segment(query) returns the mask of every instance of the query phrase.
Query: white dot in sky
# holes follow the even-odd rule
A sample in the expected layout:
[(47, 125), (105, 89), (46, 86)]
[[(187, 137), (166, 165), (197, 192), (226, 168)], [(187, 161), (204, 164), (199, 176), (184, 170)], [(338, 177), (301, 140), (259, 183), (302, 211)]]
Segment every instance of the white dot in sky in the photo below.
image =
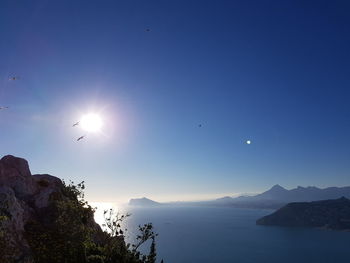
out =
[(251, 140), (247, 140), (246, 143), (246, 144), (250, 145), (251, 144)]

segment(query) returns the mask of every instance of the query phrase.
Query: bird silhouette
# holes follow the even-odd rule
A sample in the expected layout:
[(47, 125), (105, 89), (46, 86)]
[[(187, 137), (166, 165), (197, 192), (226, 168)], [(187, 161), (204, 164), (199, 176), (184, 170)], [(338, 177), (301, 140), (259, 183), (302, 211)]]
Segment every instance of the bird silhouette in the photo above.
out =
[(76, 140), (78, 141), (82, 140), (85, 136), (86, 135), (80, 137)]
[(146, 32), (150, 32), (152, 30), (150, 28), (146, 28), (145, 30)]
[(71, 126), (74, 127), (76, 126), (79, 125), (80, 121), (79, 121), (75, 123)]
[(0, 110), (8, 109), (10, 107), (6, 106), (0, 106)]
[(201, 128), (202, 126), (202, 124), (199, 124), (198, 127)]
[(19, 79), (19, 77), (17, 76), (12, 76), (8, 79), (11, 81), (14, 81)]

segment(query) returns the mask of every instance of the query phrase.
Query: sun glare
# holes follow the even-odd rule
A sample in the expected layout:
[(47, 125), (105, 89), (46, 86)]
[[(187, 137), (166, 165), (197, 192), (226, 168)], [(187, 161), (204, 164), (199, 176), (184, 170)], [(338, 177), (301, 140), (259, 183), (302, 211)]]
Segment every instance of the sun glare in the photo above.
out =
[(97, 223), (101, 225), (105, 223), (104, 216), (104, 212), (105, 210), (114, 209), (115, 211), (119, 211), (119, 210), (118, 206), (114, 203), (102, 202), (89, 202), (89, 203), (92, 207), (96, 208), (96, 210), (94, 214), (94, 218)]
[(83, 129), (88, 132), (98, 132), (100, 131), (102, 126), (103, 126), (103, 122), (101, 118), (98, 114), (93, 113), (89, 113), (89, 114), (84, 115), (81, 119), (80, 123), (82, 128)]

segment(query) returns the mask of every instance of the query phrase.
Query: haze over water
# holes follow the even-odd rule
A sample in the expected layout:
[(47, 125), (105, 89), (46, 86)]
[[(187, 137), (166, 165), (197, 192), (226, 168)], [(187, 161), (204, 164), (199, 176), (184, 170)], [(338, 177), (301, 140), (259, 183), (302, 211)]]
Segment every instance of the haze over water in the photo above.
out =
[(136, 228), (138, 224), (142, 224), (146, 222), (153, 222), (155, 229), (159, 234), (157, 238), (157, 248), (159, 259), (163, 258), (167, 263), (192, 263), (196, 262), (207, 263), (282, 263), (341, 263), (350, 262), (350, 254), (348, 250), (350, 242), (349, 232), (332, 231), (318, 229), (256, 226), (255, 222), (258, 218), (271, 213), (271, 210), (241, 209), (226, 207), (160, 207), (156, 208), (128, 208), (124, 211), (132, 212), (132, 216), (127, 220), (126, 227), (132, 231), (128, 234), (135, 234), (132, 230)]

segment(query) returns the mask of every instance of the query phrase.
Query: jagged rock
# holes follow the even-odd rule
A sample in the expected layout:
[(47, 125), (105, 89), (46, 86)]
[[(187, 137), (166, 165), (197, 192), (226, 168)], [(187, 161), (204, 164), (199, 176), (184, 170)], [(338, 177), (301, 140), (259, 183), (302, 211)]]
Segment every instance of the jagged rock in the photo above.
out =
[(34, 189), (33, 178), (31, 177), (31, 173), (29, 169), (28, 162), (24, 159), (16, 157), (9, 155), (7, 155), (0, 160), (0, 186), (4, 185), (12, 188), (16, 194), (17, 197), (21, 199), (28, 195), (32, 195), (35, 191)]
[(61, 190), (63, 186), (62, 181), (56, 177), (46, 174), (37, 174), (39, 175), (34, 175), (32, 176), (34, 181), (36, 185), (35, 193), (34, 197), (35, 207), (40, 208), (47, 207), (49, 204), (49, 200), (50, 196), (54, 193), (60, 193)]
[[(56, 200), (66, 198), (63, 194), (63, 183), (59, 178), (46, 174), (31, 175), (28, 162), (24, 159), (8, 155), (0, 159), (0, 212), (8, 218), (4, 225), (7, 234), (10, 238), (10, 244), (17, 248), (16, 262), (34, 262), (31, 258), (30, 247), (26, 239), (25, 227), (28, 222), (43, 222), (50, 225), (50, 218), (46, 215), (51, 208), (53, 201), (52, 197), (55, 196)], [(88, 225), (97, 230), (96, 232), (101, 235), (101, 228), (97, 225), (93, 219), (93, 214), (90, 215)]]
[[(27, 211), (25, 210), (24, 203), (20, 200), (16, 198), (14, 190), (10, 187), (2, 186), (0, 189), (0, 206), (4, 214), (12, 220), (6, 222), (7, 226), (6, 227), (7, 230), (13, 233), (20, 233), (24, 231), (24, 226), (25, 218), (28, 217)], [(15, 239), (13, 241), (17, 244), (22, 243), (23, 239), (22, 235), (14, 235)]]

